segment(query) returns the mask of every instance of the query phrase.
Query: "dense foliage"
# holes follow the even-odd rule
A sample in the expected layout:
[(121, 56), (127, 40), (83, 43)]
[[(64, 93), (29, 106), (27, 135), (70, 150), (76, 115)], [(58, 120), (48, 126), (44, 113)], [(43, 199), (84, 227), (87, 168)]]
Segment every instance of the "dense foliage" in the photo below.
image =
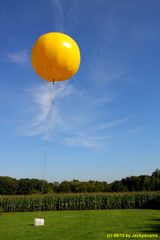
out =
[(126, 209), (143, 208), (160, 209), (160, 192), (142, 192), (140, 193), (99, 193), (91, 194), (87, 193), (83, 194), (53, 194), (39, 195), (17, 196), (0, 196), (0, 208), (5, 212), (41, 211), (60, 210), (76, 210), (111, 209)]
[(109, 184), (107, 182), (93, 181), (80, 181), (76, 180), (70, 181), (64, 181), (60, 183), (56, 182), (52, 183), (42, 180), (36, 179), (22, 179), (18, 180), (14, 178), (8, 177), (0, 177), (0, 195), (23, 195), (34, 194), (43, 192), (44, 193), (79, 193), (84, 192), (82, 193), (89, 192), (123, 192), (146, 191), (160, 191), (160, 170), (158, 169), (153, 172), (151, 176), (146, 175), (136, 176), (127, 177), (119, 181), (115, 181)]

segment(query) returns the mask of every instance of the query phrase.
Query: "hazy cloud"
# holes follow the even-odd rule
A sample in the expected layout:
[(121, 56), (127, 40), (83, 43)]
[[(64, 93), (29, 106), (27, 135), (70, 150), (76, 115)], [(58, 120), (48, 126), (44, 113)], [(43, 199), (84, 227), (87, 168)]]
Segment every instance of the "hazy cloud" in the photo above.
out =
[(103, 142), (110, 138), (104, 134), (100, 134), (92, 125), (96, 120), (97, 116), (96, 111), (98, 111), (100, 107), (110, 103), (114, 99), (111, 97), (103, 97), (96, 99), (83, 93), (83, 99), (81, 92), (72, 85), (67, 82), (62, 83), (58, 83), (53, 87), (52, 83), (42, 84), (26, 91), (27, 96), (29, 96), (31, 100), (26, 114), (30, 117), (24, 117), (21, 125), (19, 129), (20, 134), (27, 136), (34, 136), (38, 135), (46, 137), (49, 131), (51, 136), (55, 136), (58, 132), (58, 140), (67, 145), (80, 146), (92, 148), (98, 147)]
[(28, 62), (30, 58), (29, 59), (29, 54), (27, 50), (21, 50), (23, 51), (8, 53), (6, 55), (8, 60), (11, 62), (19, 64), (23, 64)]
[(139, 132), (145, 128), (144, 126), (138, 126), (138, 127), (128, 130), (128, 132), (126, 133), (130, 134), (134, 133)]
[(122, 118), (116, 119), (106, 123), (104, 123), (98, 126), (99, 131), (100, 130), (107, 129), (114, 127), (115, 127), (126, 122), (130, 120), (133, 115), (134, 114), (130, 114), (127, 116)]

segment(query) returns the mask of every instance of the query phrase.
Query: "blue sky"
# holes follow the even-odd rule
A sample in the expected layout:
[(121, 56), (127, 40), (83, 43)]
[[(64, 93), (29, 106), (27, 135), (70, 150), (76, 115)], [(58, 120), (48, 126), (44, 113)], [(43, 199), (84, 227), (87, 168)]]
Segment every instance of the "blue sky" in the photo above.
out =
[[(0, 175), (18, 178), (42, 178), (42, 174), (44, 155), (44, 149), (48, 125), (50, 130), (45, 178), (50, 181), (59, 181), (76, 179), (83, 180), (101, 180), (109, 182), (127, 176), (145, 174), (150, 174), (159, 167), (160, 159), (160, 113), (159, 109), (160, 97), (159, 91), (160, 87), (160, 0), (143, 0), (139, 1), (117, 0), (112, 1), (106, 0), (54, 0), (16, 1), (1, 0), (0, 17), (1, 38), (0, 55)], [(68, 81), (56, 84), (54, 90), (52, 86), (38, 77), (31, 66), (30, 57), (32, 46), (40, 35), (54, 31), (64, 32), (76, 40), (81, 50), (81, 66), (76, 76)], [(52, 110), (51, 120), (49, 123), (49, 111), (52, 106), (49, 100), (51, 94), (55, 97), (55, 104)]]

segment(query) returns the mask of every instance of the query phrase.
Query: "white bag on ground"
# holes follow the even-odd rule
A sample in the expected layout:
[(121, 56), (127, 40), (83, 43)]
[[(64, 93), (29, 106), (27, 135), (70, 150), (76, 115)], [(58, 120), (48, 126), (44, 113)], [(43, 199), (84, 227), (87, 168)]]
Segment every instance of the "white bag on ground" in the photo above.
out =
[(35, 218), (34, 221), (34, 226), (43, 226), (44, 224), (44, 219), (42, 218)]

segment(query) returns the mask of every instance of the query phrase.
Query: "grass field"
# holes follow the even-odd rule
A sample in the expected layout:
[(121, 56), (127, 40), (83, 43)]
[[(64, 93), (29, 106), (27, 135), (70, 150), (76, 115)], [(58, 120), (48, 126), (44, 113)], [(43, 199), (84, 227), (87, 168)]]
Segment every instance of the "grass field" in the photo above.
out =
[[(160, 211), (158, 210), (99, 210), (97, 211), (93, 210), (91, 211), (59, 211), (41, 212), (40, 215), (36, 212), (12, 213), (5, 213), (0, 215), (0, 239), (7, 240), (92, 240), (115, 239), (127, 239), (127, 234), (131, 234), (130, 239), (160, 239)], [(35, 217), (40, 217), (45, 218), (45, 226), (34, 227), (33, 222)], [(138, 236), (133, 237), (133, 234), (142, 234), (146, 236), (147, 233), (147, 237)], [(155, 237), (157, 233), (159, 237)], [(117, 233), (122, 235), (116, 235)]]

